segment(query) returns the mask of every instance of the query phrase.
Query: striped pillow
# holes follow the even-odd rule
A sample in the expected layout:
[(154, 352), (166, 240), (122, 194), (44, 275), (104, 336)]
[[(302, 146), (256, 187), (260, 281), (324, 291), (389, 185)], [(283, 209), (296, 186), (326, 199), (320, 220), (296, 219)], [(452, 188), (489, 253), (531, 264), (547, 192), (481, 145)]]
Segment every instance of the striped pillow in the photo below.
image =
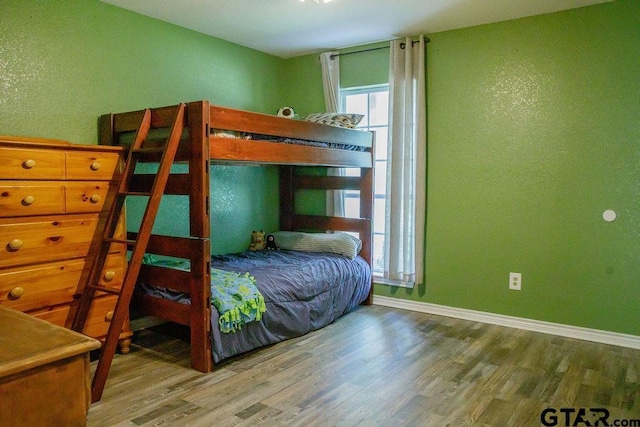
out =
[(345, 113), (312, 113), (303, 117), (303, 120), (323, 124), (339, 127), (354, 129), (362, 119), (365, 116), (361, 114)]
[(304, 251), (309, 252), (326, 252), (338, 254), (346, 257), (353, 260), (360, 251), (362, 247), (362, 243), (358, 238), (346, 233), (335, 233), (331, 234), (325, 233), (311, 233), (284, 231), (280, 231), (271, 233), (274, 237), (275, 243), (280, 249)]

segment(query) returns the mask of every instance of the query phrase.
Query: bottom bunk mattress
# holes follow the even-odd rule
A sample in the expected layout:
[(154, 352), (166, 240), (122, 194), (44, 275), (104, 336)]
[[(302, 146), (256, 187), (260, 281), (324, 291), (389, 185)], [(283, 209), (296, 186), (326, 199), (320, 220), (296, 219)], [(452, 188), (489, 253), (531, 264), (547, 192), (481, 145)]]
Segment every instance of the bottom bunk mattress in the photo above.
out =
[[(255, 284), (263, 297), (266, 308), (259, 321), (248, 322), (234, 332), (223, 333), (219, 325), (220, 313), (213, 307), (211, 311), (212, 349), (214, 362), (287, 339), (300, 336), (329, 324), (366, 300), (371, 286), (371, 270), (365, 260), (358, 256), (353, 259), (330, 253), (314, 253), (298, 251), (277, 250), (249, 252), (212, 257), (212, 269), (251, 275), (255, 280)], [(145, 291), (155, 295), (186, 303), (184, 295), (145, 286)]]

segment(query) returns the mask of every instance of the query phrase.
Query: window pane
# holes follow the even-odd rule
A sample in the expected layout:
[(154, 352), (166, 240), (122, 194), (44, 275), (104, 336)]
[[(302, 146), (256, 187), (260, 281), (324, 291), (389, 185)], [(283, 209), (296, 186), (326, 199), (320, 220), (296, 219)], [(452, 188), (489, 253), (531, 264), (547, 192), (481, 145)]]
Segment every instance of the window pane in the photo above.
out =
[(382, 272), (384, 268), (384, 235), (375, 234), (373, 238), (373, 270), (377, 272)]
[[(368, 104), (368, 97), (366, 93), (351, 95), (346, 96), (345, 103), (345, 113), (351, 113), (362, 114), (366, 116), (368, 112), (367, 110)], [(366, 117), (362, 120), (365, 121)]]
[(369, 124), (372, 126), (379, 125), (388, 125), (388, 91), (382, 91), (380, 92), (375, 92), (371, 94), (370, 99), (371, 106), (370, 107), (370, 120)]
[(360, 175), (360, 169), (358, 168), (343, 168), (343, 169), (345, 172), (345, 176), (354, 176), (359, 177)]
[(387, 156), (388, 131), (388, 127), (383, 127), (372, 129), (375, 134), (375, 148), (374, 146), (375, 154), (375, 160), (386, 160)]
[(374, 178), (375, 182), (374, 183), (374, 194), (384, 196), (386, 193), (386, 173), (387, 165), (386, 161), (378, 161), (375, 163)]
[(355, 198), (349, 197), (345, 197), (345, 218), (360, 218), (360, 204), (359, 197)]
[[(375, 178), (374, 189), (373, 231), (374, 231), (372, 252), (374, 273), (378, 275), (382, 274), (384, 266), (384, 257), (385, 205), (386, 169), (388, 138), (388, 88), (381, 86), (374, 86), (363, 88), (347, 89), (342, 91), (343, 111), (365, 115), (357, 128), (375, 133), (374, 174)], [(352, 217), (359, 215), (359, 191), (346, 191), (346, 208), (347, 216)], [(357, 171), (347, 171), (346, 176), (358, 176)]]
[(374, 202), (374, 218), (373, 225), (374, 233), (385, 233), (385, 208), (386, 202), (384, 199), (380, 199), (376, 198)]

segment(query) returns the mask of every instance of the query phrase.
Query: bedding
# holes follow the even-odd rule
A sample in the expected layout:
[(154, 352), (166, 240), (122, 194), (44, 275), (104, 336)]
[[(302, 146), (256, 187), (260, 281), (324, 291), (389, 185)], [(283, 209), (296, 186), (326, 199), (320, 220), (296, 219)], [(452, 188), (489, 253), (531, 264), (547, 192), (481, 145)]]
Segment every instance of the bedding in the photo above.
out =
[(262, 315), (266, 310), (264, 298), (257, 288), (255, 278), (247, 273), (239, 273), (211, 268), (211, 285), (212, 303), (219, 314), (219, 327), (222, 333), (236, 332), (241, 329), (247, 323), (261, 320)]
[[(279, 250), (248, 252), (212, 257), (212, 269), (233, 272), (245, 272), (255, 278), (257, 288), (263, 296), (266, 310), (262, 315), (261, 320), (247, 323), (233, 333), (223, 333), (219, 326), (220, 313), (212, 309), (211, 326), (213, 359), (216, 363), (224, 359), (264, 346), (302, 335), (325, 326), (356, 307), (367, 299), (371, 285), (371, 271), (365, 260), (358, 256), (352, 259), (334, 253), (314, 253), (298, 251)], [(187, 295), (143, 285), (144, 292), (183, 303), (189, 303)]]
[(367, 150), (367, 147), (345, 144), (327, 142), (301, 139), (282, 137), (261, 134), (215, 129), (211, 130), (213, 137), (236, 139), (252, 140), (292, 144), (325, 148), (329, 148), (353, 151), (358, 151), (362, 152)]
[[(218, 322), (220, 331), (224, 333), (235, 332), (247, 323), (261, 320), (262, 315), (266, 310), (264, 298), (256, 286), (255, 278), (248, 273), (241, 273), (211, 268), (211, 301), (218, 313)], [(190, 271), (190, 261), (168, 258), (158, 258), (149, 254), (144, 254), (143, 263), (158, 266), (167, 267), (183, 271)], [(155, 287), (142, 283), (141, 286), (148, 294), (161, 297), (165, 297), (173, 292), (169, 289)], [(189, 303), (188, 297), (181, 297), (180, 302)]]

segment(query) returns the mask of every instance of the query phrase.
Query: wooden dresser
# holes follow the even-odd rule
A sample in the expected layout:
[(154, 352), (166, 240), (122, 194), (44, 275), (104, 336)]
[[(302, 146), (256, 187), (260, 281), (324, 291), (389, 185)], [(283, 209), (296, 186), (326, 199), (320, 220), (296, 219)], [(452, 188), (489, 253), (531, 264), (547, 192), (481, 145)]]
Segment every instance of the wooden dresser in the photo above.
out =
[(100, 343), (96, 340), (8, 308), (0, 307), (0, 397), (0, 425), (9, 427), (14, 426), (84, 426), (91, 399), (90, 380), (89, 351), (100, 347)]
[[(72, 323), (80, 294), (87, 279), (92, 259), (99, 247), (109, 205), (113, 199), (122, 165), (122, 148), (118, 147), (75, 145), (61, 141), (0, 137), (0, 304), (68, 328)], [(100, 339), (106, 335), (117, 296), (98, 293), (89, 314), (84, 334)], [(103, 272), (101, 284), (110, 287), (121, 287), (126, 266), (126, 247), (113, 244)], [(124, 354), (129, 351), (131, 333), (126, 322), (120, 337), (120, 349)], [(125, 237), (124, 215), (118, 227), (119, 237)]]

